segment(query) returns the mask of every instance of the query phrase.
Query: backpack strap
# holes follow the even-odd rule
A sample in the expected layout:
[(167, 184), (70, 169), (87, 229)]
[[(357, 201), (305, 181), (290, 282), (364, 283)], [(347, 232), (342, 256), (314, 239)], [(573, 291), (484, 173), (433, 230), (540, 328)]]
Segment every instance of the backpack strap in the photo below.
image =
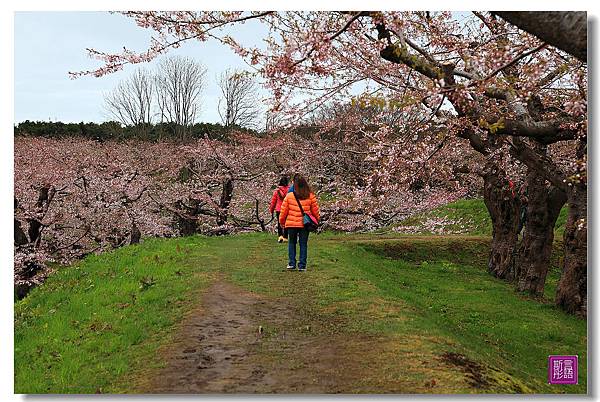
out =
[(277, 192), (278, 196), (281, 201), (283, 201), (285, 197), (283, 196), (282, 195), (280, 189), (278, 189)]
[(302, 205), (295, 192), (295, 190), (293, 193), (299, 207), (301, 211), (303, 217), (305, 214), (305, 213), (303, 209)]

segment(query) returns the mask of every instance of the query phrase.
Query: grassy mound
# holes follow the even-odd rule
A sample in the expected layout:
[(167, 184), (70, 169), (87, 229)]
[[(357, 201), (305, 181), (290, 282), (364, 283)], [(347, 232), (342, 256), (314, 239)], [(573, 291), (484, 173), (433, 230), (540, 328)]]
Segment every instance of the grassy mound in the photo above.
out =
[[(460, 234), (483, 235), (491, 236), (492, 232), (492, 223), (488, 212), (482, 199), (462, 199), (427, 212), (414, 215), (408, 218), (396, 225), (396, 230), (403, 231), (408, 231), (423, 234)], [(564, 206), (560, 213), (555, 226), (555, 238), (559, 241), (562, 237), (567, 216), (568, 207)]]

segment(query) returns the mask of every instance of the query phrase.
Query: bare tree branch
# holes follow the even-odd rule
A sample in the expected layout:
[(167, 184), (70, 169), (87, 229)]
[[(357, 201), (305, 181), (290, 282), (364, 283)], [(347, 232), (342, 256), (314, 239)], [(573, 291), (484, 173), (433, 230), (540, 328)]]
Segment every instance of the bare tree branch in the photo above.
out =
[(242, 127), (252, 128), (256, 127), (257, 121), (261, 111), (257, 98), (258, 89), (256, 83), (251, 75), (247, 72), (235, 70), (227, 70), (219, 77), (218, 84), (222, 92), (222, 96), (219, 100), (218, 111), (225, 128), (235, 125)]
[(154, 82), (148, 70), (141, 68), (133, 73), (130, 77), (120, 82), (117, 87), (104, 96), (105, 108), (111, 116), (126, 126), (138, 126), (152, 123), (152, 108), (154, 89)]
[(204, 81), (206, 70), (201, 64), (187, 57), (174, 56), (163, 60), (159, 65), (156, 80), (158, 99), (161, 121), (165, 121), (175, 123), (181, 131), (180, 132), (181, 139), (184, 139), (189, 126), (193, 125), (200, 110), (201, 102), (200, 96), (204, 86)]

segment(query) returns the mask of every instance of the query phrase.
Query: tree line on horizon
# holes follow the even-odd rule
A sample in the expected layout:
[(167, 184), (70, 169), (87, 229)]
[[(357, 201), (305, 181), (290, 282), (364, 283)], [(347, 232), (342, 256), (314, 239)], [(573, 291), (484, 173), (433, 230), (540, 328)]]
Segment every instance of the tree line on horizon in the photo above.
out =
[[(67, 123), (59, 121), (34, 121), (26, 120), (14, 125), (14, 136), (26, 136), (52, 138), (56, 139), (74, 137), (90, 139), (100, 141), (117, 140), (117, 141), (134, 139), (148, 141), (173, 140), (181, 140), (178, 134), (182, 127), (178, 127), (177, 123), (161, 123), (132, 126), (124, 125), (117, 121), (109, 121), (100, 123), (92, 122)], [(201, 122), (192, 124), (186, 128), (187, 132), (186, 140), (193, 140), (204, 138), (228, 141), (230, 133), (241, 131), (254, 136), (260, 137), (265, 134), (255, 130), (236, 126), (226, 127), (219, 123), (211, 123)]]

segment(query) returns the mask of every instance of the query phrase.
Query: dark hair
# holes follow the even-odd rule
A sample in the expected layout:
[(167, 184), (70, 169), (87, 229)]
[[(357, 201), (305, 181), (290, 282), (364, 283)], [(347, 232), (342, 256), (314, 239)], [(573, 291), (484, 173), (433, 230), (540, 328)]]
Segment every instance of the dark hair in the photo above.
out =
[(286, 176), (282, 176), (279, 181), (279, 186), (287, 186), (289, 184), (288, 177)]
[(302, 175), (296, 174), (294, 177), (294, 191), (299, 199), (308, 199), (312, 191), (307, 181)]

